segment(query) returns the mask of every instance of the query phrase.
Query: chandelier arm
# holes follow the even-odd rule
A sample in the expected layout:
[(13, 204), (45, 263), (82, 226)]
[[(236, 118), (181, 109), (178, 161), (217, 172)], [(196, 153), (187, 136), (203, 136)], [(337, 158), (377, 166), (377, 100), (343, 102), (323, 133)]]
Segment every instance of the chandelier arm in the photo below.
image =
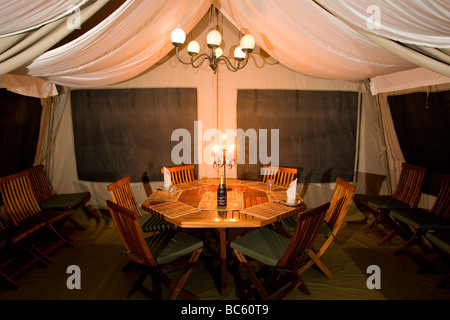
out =
[[(194, 58), (194, 57), (191, 58), (191, 62), (190, 64), (195, 68), (197, 68), (201, 66), (205, 60), (210, 60), (210, 57), (206, 54), (204, 53), (200, 55)], [(195, 65), (195, 61), (196, 63), (199, 59), (200, 61), (196, 64), (198, 65)], [(200, 59), (201, 58), (203, 59)]]
[(190, 62), (186, 62), (182, 60), (179, 56), (179, 54), (178, 45), (176, 48), (176, 56), (179, 62), (183, 63), (184, 64), (188, 65), (192, 63), (192, 57)]
[(231, 62), (228, 57), (224, 56), (219, 57), (218, 61), (223, 60), (225, 63), (229, 71), (235, 72), (243, 68), (247, 65), (248, 61), (248, 54), (247, 54), (243, 65), (241, 65), (241, 61), (238, 61), (237, 66), (234, 66)]

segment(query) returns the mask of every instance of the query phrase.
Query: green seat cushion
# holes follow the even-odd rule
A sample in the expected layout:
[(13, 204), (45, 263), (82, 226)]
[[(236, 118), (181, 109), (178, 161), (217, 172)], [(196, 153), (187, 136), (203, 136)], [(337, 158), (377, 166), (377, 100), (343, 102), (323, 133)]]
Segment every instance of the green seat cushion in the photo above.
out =
[(355, 200), (364, 203), (373, 208), (381, 210), (386, 209), (390, 210), (401, 209), (410, 209), (409, 205), (390, 196), (384, 195), (378, 196), (362, 195), (358, 195), (357, 199)]
[(281, 220), (280, 222), (284, 230), (288, 233), (294, 232), (296, 224), (296, 217), (291, 216), (291, 217), (286, 218)]
[(247, 256), (259, 261), (270, 266), (276, 266), (285, 253), (290, 241), (290, 239), (279, 234), (267, 228), (259, 228), (231, 242), (230, 247), (242, 253)]
[(164, 231), (169, 230), (174, 228), (173, 224), (148, 212), (144, 210), (140, 209), (142, 213), (142, 217), (139, 220), (139, 222), (143, 232), (147, 233), (149, 232)]
[(334, 236), (332, 228), (329, 225), (326, 221), (324, 221), (319, 231), (319, 234), (322, 235), (332, 235)]
[(42, 209), (64, 209), (69, 208), (80, 205), (82, 203), (87, 199), (89, 199), (89, 192), (83, 192), (81, 193), (63, 194), (59, 194), (49, 199), (44, 201), (39, 204)]
[(164, 264), (189, 254), (198, 249), (203, 247), (203, 241), (202, 241), (183, 232), (172, 230), (161, 232), (153, 236), (147, 238), (146, 241), (153, 256), (159, 264)]
[(444, 219), (436, 216), (424, 209), (416, 208), (417, 209), (405, 210), (397, 210), (391, 211), (390, 215), (396, 219), (416, 229), (429, 230), (450, 230), (450, 221)]
[[(283, 228), (287, 233), (291, 233), (294, 232), (296, 224), (296, 217), (291, 217), (281, 220), (281, 224)], [(322, 225), (320, 231), (319, 229), (319, 234), (324, 235), (328, 235), (332, 234), (332, 230), (329, 225), (325, 222)]]
[(450, 232), (440, 231), (442, 232), (427, 232), (425, 236), (431, 243), (440, 249), (448, 254), (450, 254)]

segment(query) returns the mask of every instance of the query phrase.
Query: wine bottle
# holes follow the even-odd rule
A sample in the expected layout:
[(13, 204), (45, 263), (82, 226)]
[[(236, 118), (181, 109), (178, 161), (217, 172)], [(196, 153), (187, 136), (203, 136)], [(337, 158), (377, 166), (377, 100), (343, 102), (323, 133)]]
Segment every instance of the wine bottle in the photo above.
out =
[(220, 174), (220, 183), (217, 192), (217, 205), (220, 206), (226, 206), (227, 204), (227, 192), (225, 183), (224, 178), (224, 174), (222, 171)]

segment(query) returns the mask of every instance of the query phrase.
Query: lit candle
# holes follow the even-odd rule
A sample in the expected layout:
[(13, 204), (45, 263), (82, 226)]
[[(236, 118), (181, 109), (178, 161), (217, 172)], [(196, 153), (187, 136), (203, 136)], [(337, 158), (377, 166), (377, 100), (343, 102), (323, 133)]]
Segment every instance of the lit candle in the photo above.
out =
[(234, 150), (234, 160), (237, 164), (237, 136), (234, 137), (235, 142), (234, 147), (235, 145)]
[(235, 145), (231, 145), (228, 150), (228, 153), (230, 157), (232, 156), (235, 150)]
[(222, 134), (223, 142), (223, 147), (226, 148), (226, 134), (224, 134), (226, 133)]
[(219, 155), (218, 155), (220, 148), (218, 145), (216, 145), (213, 147), (214, 155), (214, 160), (217, 164), (219, 157)]

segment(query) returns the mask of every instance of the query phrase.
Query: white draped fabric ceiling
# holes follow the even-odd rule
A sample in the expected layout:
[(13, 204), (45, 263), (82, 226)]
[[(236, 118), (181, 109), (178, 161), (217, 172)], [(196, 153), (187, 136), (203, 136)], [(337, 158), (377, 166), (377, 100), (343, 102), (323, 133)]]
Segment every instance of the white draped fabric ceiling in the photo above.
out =
[[(362, 80), (401, 71), (423, 67), (439, 74), (446, 80), (450, 75), (450, 2), (446, 0), (405, 0), (401, 1), (379, 0), (230, 0), (213, 2), (219, 10), (241, 33), (250, 33), (255, 37), (257, 46), (285, 66), (299, 73), (324, 79)], [(143, 73), (167, 55), (173, 48), (170, 39), (171, 31), (178, 26), (188, 34), (209, 10), (211, 2), (207, 0), (127, 0), (104, 20), (77, 38), (58, 47), (53, 47), (71, 33), (76, 26), (75, 14), (81, 9), (80, 21), (82, 22), (102, 9), (109, 1), (52, 0), (16, 1), (0, 0), (0, 71), (4, 85), (17, 86), (20, 78), (10, 79), (16, 75), (36, 77), (53, 84), (75, 88), (105, 86), (129, 80)]]

